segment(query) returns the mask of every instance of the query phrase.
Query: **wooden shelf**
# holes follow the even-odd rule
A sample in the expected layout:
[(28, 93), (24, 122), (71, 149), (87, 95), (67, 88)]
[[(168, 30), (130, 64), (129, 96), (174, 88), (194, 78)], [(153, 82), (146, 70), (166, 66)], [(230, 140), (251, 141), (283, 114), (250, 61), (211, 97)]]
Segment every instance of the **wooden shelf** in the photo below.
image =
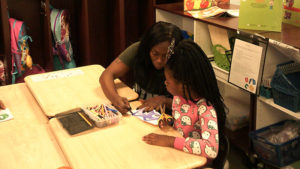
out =
[[(190, 18), (209, 24), (213, 25), (230, 30), (238, 30), (238, 17), (220, 17), (200, 19), (194, 18), (187, 12), (183, 12), (183, 3), (181, 2), (179, 3), (174, 3), (155, 5), (154, 7), (158, 9), (159, 9), (179, 15), (189, 18)], [(244, 31), (253, 34), (258, 34), (263, 36), (277, 41), (297, 48), (300, 48), (300, 27), (298, 27), (288, 24), (282, 23), (282, 32), (261, 31), (253, 30), (241, 30), (239, 31)], [(234, 5), (230, 4), (232, 5), (223, 5), (218, 7), (220, 7), (226, 9), (239, 9), (239, 5)]]
[[(191, 18), (205, 23), (217, 26), (223, 28), (233, 30), (237, 30), (238, 22), (238, 18), (234, 17), (225, 17), (211, 18), (201, 19), (193, 18), (192, 15), (187, 12), (184, 12), (183, 9), (183, 2), (179, 2), (177, 3), (173, 3), (156, 5), (154, 6), (155, 8), (163, 10), (169, 12), (179, 15), (189, 18)], [(240, 7), (236, 5), (224, 5), (219, 7), (227, 9), (237, 9)]]
[(275, 104), (273, 99), (268, 99), (264, 97), (260, 97), (262, 96), (258, 97), (258, 99), (271, 106), (274, 107), (279, 110), (295, 118), (300, 119), (300, 111), (298, 112), (294, 112), (283, 107), (279, 105)]

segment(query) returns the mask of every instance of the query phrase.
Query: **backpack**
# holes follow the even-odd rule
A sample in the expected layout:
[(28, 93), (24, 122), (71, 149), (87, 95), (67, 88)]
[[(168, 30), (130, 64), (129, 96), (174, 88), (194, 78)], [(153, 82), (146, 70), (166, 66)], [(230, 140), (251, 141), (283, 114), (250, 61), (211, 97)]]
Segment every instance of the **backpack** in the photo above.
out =
[(0, 60), (0, 86), (5, 85), (5, 73), (4, 62), (3, 64), (2, 60)]
[[(32, 41), (31, 37), (26, 34), (25, 25), (23, 21), (20, 21), (13, 18), (9, 18), (11, 46), (12, 62), (12, 72), (11, 70), (12, 76), (12, 83), (16, 83), (16, 81), (20, 82), (24, 82), (24, 78), (23, 74), (26, 72), (27, 75), (32, 74), (33, 67), (35, 67), (36, 66), (32, 64), (32, 59), (30, 55), (29, 54), (29, 49), (28, 40)], [(34, 74), (46, 72), (42, 69), (40, 69), (37, 73), (35, 70)]]
[(69, 21), (68, 23), (69, 17), (69, 12), (66, 10), (60, 10), (53, 8), (51, 10), (50, 16), (52, 35), (53, 52), (53, 56), (54, 70), (58, 70), (68, 68), (72, 68), (76, 67), (76, 65), (73, 56), (73, 52), (71, 43), (69, 37), (70, 36), (69, 29)]

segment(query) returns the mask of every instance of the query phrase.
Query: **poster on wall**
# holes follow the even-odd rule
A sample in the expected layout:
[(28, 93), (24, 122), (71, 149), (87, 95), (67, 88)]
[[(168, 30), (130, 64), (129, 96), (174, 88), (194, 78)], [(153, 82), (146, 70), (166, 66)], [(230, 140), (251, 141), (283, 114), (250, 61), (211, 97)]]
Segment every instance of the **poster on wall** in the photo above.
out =
[(282, 20), (283, 6), (283, 1), (281, 0), (241, 0), (240, 3), (239, 19), (238, 24), (238, 28), (241, 29), (261, 30), (272, 31), (281, 32)]
[(229, 78), (228, 81), (233, 84), (250, 92), (256, 95), (257, 87), (260, 75), (263, 52), (263, 47), (238, 39), (236, 39), (232, 58), (231, 66), (229, 74)]

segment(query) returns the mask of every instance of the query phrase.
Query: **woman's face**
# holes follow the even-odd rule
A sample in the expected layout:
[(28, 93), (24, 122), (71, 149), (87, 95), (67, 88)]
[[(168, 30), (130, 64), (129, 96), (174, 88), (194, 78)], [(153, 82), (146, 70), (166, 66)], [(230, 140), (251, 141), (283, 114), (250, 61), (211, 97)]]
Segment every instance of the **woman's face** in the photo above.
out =
[(166, 54), (167, 56), (168, 48), (170, 44), (168, 41), (164, 41), (166, 42), (162, 42), (152, 47), (152, 49), (150, 51), (150, 57), (153, 64), (156, 69), (158, 70), (162, 69), (165, 65), (167, 61)]
[(183, 96), (183, 90), (182, 85), (183, 87), (182, 83), (177, 81), (173, 76), (173, 74), (169, 68), (165, 67), (164, 71), (165, 79), (166, 77), (165, 84), (167, 89), (169, 93), (170, 93), (174, 96)]

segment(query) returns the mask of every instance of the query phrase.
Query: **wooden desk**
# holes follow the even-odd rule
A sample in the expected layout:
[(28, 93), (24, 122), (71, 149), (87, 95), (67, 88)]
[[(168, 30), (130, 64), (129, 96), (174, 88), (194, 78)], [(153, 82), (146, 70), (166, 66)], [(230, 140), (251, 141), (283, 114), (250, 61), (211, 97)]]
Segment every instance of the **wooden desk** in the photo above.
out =
[(206, 158), (181, 151), (171, 148), (150, 145), (142, 141), (142, 137), (147, 134), (152, 132), (162, 134), (166, 134), (175, 136), (179, 136), (179, 133), (172, 129), (167, 132), (162, 131), (156, 126), (150, 124), (146, 124), (136, 117), (130, 116), (125, 117), (123, 116), (119, 124), (114, 125), (103, 128), (97, 128), (72, 136), (67, 133), (56, 118), (52, 118), (49, 122), (52, 130), (72, 168), (75, 169), (96, 169), (103, 168), (107, 169), (120, 168), (120, 169), (127, 168), (145, 169), (180, 168), (193, 168), (199, 166), (203, 166), (206, 162)]
[(0, 169), (56, 169), (61, 166), (69, 165), (64, 156), (56, 141), (54, 136), (50, 129), (48, 123), (47, 125), (48, 120), (29, 91), (26, 85), (24, 83), (20, 84), (11, 85), (0, 87), (0, 98), (8, 109), (12, 112), (14, 119), (0, 123)]
[[(105, 69), (99, 65), (90, 65), (87, 66), (70, 69), (28, 76), (24, 79), (27, 85), (38, 102), (44, 112), (48, 117), (52, 117), (58, 114), (80, 107), (80, 106), (91, 105), (102, 103), (111, 103), (105, 96), (99, 83), (99, 78), (101, 74)], [(138, 94), (119, 80), (115, 81), (118, 93), (122, 96), (128, 98), (128, 100), (133, 100), (138, 98)]]

